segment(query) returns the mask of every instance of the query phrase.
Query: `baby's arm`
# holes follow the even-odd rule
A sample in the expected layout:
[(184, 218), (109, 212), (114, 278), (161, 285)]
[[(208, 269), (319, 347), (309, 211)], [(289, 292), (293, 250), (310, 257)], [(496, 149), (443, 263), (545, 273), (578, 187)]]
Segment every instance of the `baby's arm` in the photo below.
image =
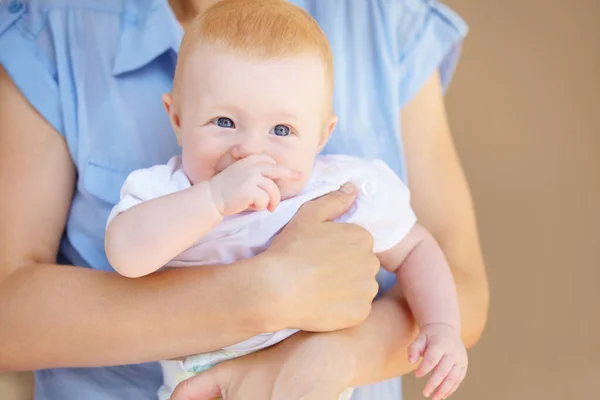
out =
[[(124, 186), (126, 192), (147, 192), (142, 200), (140, 194), (131, 196), (136, 204), (117, 215), (108, 225), (105, 241), (105, 250), (109, 261), (115, 270), (124, 276), (139, 277), (156, 271), (191, 246), (222, 221), (223, 217), (233, 215), (249, 208), (256, 210), (268, 209), (272, 212), (280, 202), (280, 193), (275, 180), (300, 180), (301, 174), (286, 167), (276, 164), (270, 157), (263, 155), (253, 155), (235, 162), (209, 180), (181, 189), (180, 185), (164, 178), (171, 175), (168, 169), (162, 169), (141, 171), (137, 176), (130, 176)], [(161, 187), (165, 185), (169, 186), (168, 194), (155, 196), (154, 186)], [(127, 198), (122, 201), (124, 207), (128, 203)], [(156, 176), (159, 183), (152, 182)]]
[(105, 241), (105, 248), (108, 259), (113, 268), (122, 275), (129, 277), (140, 277), (156, 271), (192, 245), (221, 221), (223, 217), (215, 206), (207, 181), (180, 191), (145, 201), (130, 208), (115, 217), (108, 225)]
[(467, 353), (460, 337), (460, 319), (456, 288), (451, 272), (441, 249), (430, 233), (417, 223), (402, 241), (390, 249), (377, 255), (383, 266), (397, 275), (398, 284), (406, 299), (420, 329), (420, 334), (409, 348), (409, 361), (413, 363), (423, 356), (423, 360), (415, 375), (420, 378), (436, 368), (423, 391), (428, 396), (437, 388), (439, 388), (433, 399), (439, 399), (442, 393), (450, 394), (454, 392), (466, 374), (467, 362)]
[(434, 324), (445, 324), (460, 332), (460, 318), (455, 284), (449, 267), (441, 249), (430, 233), (420, 225), (416, 224), (405, 238), (391, 249), (378, 254), (383, 267), (392, 272), (396, 273), (399, 286), (407, 300), (419, 327)]

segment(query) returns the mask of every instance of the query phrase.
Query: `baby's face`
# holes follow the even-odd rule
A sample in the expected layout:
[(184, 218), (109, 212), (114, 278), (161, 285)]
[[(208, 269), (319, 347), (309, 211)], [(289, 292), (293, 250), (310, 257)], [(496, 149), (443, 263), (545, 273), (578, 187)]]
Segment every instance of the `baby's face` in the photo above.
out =
[(323, 66), (319, 58), (311, 55), (292, 57), (279, 60), (256, 60), (224, 51), (207, 48), (202, 48), (192, 56), (183, 73), (181, 96), (180, 132), (184, 170), (192, 183), (208, 180), (236, 161), (254, 154), (266, 154), (280, 164), (302, 172), (304, 178), (300, 181), (277, 181), (283, 199), (294, 196), (303, 188), (310, 176), (315, 158), (325, 143), (335, 124), (335, 117), (327, 112), (327, 84)]

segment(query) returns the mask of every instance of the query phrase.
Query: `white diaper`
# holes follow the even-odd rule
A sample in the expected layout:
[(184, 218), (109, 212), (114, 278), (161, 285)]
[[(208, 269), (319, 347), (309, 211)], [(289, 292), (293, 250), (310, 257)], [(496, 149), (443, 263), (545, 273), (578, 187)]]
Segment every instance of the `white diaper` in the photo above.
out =
[[(185, 361), (167, 360), (160, 362), (163, 373), (163, 383), (158, 392), (158, 400), (169, 400), (175, 388), (180, 382), (193, 376), (209, 368), (206, 361), (210, 359), (215, 360), (221, 360), (212, 365), (225, 360), (239, 357), (248, 353), (241, 354), (242, 352), (235, 353), (230, 350), (222, 350), (220, 351), (189, 357)], [(354, 389), (346, 389), (339, 398), (339, 400), (350, 400)], [(200, 362), (197, 364), (193, 364), (193, 359)], [(220, 356), (216, 355), (221, 352)]]

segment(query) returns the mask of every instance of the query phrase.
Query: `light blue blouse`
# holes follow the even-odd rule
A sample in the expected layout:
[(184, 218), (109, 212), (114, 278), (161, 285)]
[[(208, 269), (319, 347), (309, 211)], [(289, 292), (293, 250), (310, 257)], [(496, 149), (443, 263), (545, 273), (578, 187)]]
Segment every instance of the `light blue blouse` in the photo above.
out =
[[(61, 246), (60, 259), (66, 263), (112, 272), (104, 253), (104, 229), (109, 211), (118, 200), (120, 187), (131, 170), (165, 162), (179, 150), (161, 101), (161, 95), (170, 90), (179, 44), (183, 33), (166, 0), (5, 0), (0, 2), (0, 62), (32, 105), (65, 139), (78, 173), (77, 185)], [(468, 29), (463, 20), (445, 6), (433, 0), (293, 0), (314, 16), (329, 38), (335, 56), (335, 82), (334, 105), (340, 121), (324, 152), (384, 159), (402, 178), (406, 178), (398, 112), (417, 92), (436, 69), (440, 72), (444, 88), (448, 85), (458, 58), (460, 45)], [(82, 399), (91, 400), (125, 399), (130, 400), (154, 398), (161, 378), (157, 363), (121, 367), (50, 369), (36, 372), (36, 400)], [(353, 399), (393, 400), (401, 397), (400, 379), (358, 389)], [(392, 277), (381, 274), (381, 284), (384, 289), (394, 283)]]

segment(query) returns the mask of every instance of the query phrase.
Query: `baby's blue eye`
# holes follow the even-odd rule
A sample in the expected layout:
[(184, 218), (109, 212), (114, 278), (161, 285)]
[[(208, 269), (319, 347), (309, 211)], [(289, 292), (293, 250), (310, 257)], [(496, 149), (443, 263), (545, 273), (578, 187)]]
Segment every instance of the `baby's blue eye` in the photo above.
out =
[(272, 132), (277, 136), (288, 136), (290, 133), (290, 129), (288, 126), (279, 124), (274, 127)]
[(233, 121), (229, 118), (223, 117), (219, 117), (214, 121), (217, 126), (224, 128), (234, 128), (235, 126)]

